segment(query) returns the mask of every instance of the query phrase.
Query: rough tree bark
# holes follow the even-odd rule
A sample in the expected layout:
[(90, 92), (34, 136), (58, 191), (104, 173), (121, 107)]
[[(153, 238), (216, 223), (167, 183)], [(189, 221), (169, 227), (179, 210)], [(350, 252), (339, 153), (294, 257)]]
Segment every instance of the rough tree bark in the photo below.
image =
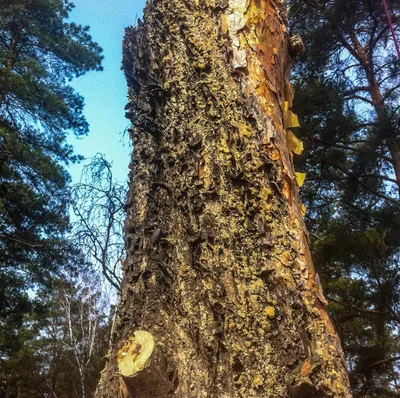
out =
[(129, 86), (128, 116), (133, 124), (131, 135), (134, 144), (125, 228), (127, 257), (123, 265), (124, 273), (121, 298), (108, 361), (98, 388), (97, 397), (219, 397), (350, 397), (347, 375), (339, 340), (327, 315), (319, 279), (312, 266), (290, 148), (296, 152), (297, 142), (288, 128), (296, 126), (296, 118), (289, 110), (292, 98), (289, 76), (290, 63), (284, 1), (271, 0), (149, 0), (143, 21), (126, 31), (123, 46), (123, 67)]

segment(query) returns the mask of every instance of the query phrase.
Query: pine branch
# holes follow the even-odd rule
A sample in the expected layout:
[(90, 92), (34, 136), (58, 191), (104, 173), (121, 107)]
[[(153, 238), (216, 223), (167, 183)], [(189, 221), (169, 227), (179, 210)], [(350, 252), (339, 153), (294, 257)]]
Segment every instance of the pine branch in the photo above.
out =
[(23, 241), (4, 234), (0, 233), (0, 238), (3, 238), (14, 242), (31, 248), (34, 249), (42, 248), (43, 246), (44, 245), (35, 244)]
[(367, 309), (352, 305), (353, 304), (345, 303), (327, 296), (327, 300), (330, 301), (331, 301), (342, 306), (350, 308), (355, 310), (356, 311), (366, 313), (370, 313), (376, 315), (384, 315), (384, 313), (380, 312), (381, 311)]
[(378, 361), (369, 365), (368, 368), (372, 368), (377, 366), (389, 363), (398, 361), (400, 360), (400, 356), (396, 356), (398, 357), (388, 358), (387, 358), (383, 360)]
[(335, 163), (329, 161), (325, 158), (318, 154), (314, 148), (314, 153), (321, 159), (328, 164), (341, 170), (343, 173), (351, 178), (361, 186), (371, 193), (380, 198), (400, 207), (400, 201), (397, 200), (380, 193), (374, 190), (367, 185), (361, 181), (360, 182), (359, 177), (358, 177), (351, 173), (347, 171), (342, 167)]

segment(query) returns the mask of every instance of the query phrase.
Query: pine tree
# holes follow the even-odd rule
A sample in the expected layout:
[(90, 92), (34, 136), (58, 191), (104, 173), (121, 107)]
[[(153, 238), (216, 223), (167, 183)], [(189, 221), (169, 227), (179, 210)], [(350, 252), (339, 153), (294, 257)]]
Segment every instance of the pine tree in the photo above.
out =
[(69, 85), (70, 80), (91, 70), (100, 70), (101, 50), (88, 33), (88, 27), (82, 27), (67, 20), (73, 4), (64, 0), (3, 0), (0, 5), (0, 354), (1, 358), (8, 358), (15, 347), (10, 343), (23, 342), (16, 337), (26, 318), (37, 306), (33, 298), (35, 291), (44, 287), (52, 288), (52, 280), (66, 272), (76, 261), (71, 258), (75, 255), (64, 237), (69, 228), (67, 188), (70, 179), (64, 165), (79, 159), (66, 142), (67, 134), (71, 133), (81, 137), (88, 132), (88, 125), (82, 113), (83, 100)]
[[(400, 143), (400, 130), (398, 124), (400, 62), (397, 58), (384, 10), (381, 2), (336, 0), (331, 2), (319, 1), (292, 1), (291, 29), (301, 35), (305, 44), (305, 51), (295, 63), (296, 94), (294, 108), (298, 112), (302, 127), (298, 133), (305, 146), (304, 156), (296, 166), (308, 172), (303, 197), (307, 205), (307, 222), (310, 230), (315, 264), (320, 274), (350, 367), (350, 376), (355, 396), (364, 397), (399, 396), (397, 370), (400, 344), (397, 331), (399, 324), (400, 275), (398, 270), (400, 239), (400, 212), (398, 166), (398, 150)], [(399, 5), (398, 1), (390, 1), (393, 22), (397, 32)]]

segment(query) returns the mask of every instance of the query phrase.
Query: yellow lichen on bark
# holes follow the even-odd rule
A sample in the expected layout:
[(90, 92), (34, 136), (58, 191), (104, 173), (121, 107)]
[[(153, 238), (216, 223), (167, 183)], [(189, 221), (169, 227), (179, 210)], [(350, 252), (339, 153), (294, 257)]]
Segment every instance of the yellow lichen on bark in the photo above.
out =
[[(228, 12), (232, 17), (227, 19), (235, 22), (229, 24), (228, 29), (232, 43), (234, 54), (240, 54), (240, 58), (244, 60), (241, 65), (247, 69), (242, 81), (247, 95), (256, 94), (263, 111), (272, 119), (272, 129), (266, 133), (264, 143), (267, 151), (276, 152), (275, 158), (281, 165), (284, 186), (282, 190), (288, 200), (290, 216), (289, 234), (294, 235), (298, 243), (296, 261), (285, 262), (283, 257), (283, 264), (301, 265), (295, 273), (299, 272), (307, 286), (303, 291), (304, 302), (311, 312), (317, 314), (319, 319), (308, 329), (317, 336), (327, 332), (330, 337), (323, 343), (319, 342), (318, 354), (321, 360), (334, 365), (328, 360), (334, 351), (340, 349), (340, 343), (324, 307), (326, 302), (319, 283), (316, 279), (307, 242), (307, 235), (303, 221), (304, 209), (300, 202), (297, 186), (302, 186), (306, 174), (294, 171), (291, 152), (301, 154), (303, 150), (303, 143), (288, 129), (299, 127), (298, 117), (290, 110), (293, 100), (293, 90), (289, 81), (289, 70), (287, 50), (282, 39), (286, 34), (284, 23), (286, 17), (284, 7), (275, 6), (280, 2), (232, 0)], [(325, 384), (339, 395), (346, 394), (347, 386), (342, 384), (343, 376), (338, 374), (332, 366), (331, 379), (321, 380), (321, 385)], [(267, 307), (266, 311), (272, 313), (273, 307)]]
[[(124, 43), (124, 69), (130, 88), (129, 93), (133, 126), (131, 136), (134, 142), (126, 233), (127, 254), (121, 297), (114, 337), (115, 344), (104, 380), (114, 383), (113, 361), (117, 360), (121, 341), (138, 329), (148, 330), (156, 342), (154, 350), (142, 370), (128, 379), (130, 391), (136, 390), (138, 380), (144, 380), (150, 388), (158, 378), (164, 386), (161, 395), (194, 398), (212, 397), (233, 398), (321, 396), (348, 398), (347, 380), (338, 341), (324, 308), (324, 299), (310, 259), (295, 173), (292, 163), (292, 152), (300, 152), (301, 146), (285, 127), (296, 125), (296, 117), (288, 116), (293, 98), (289, 77), (290, 60), (288, 54), (284, 2), (271, 0), (203, 0), (183, 2), (179, 0), (148, 1), (144, 22), (128, 30)], [(102, 398), (114, 396), (106, 388), (100, 391)], [(162, 232), (157, 243), (152, 240), (155, 229)], [(123, 349), (120, 355), (130, 352)]]

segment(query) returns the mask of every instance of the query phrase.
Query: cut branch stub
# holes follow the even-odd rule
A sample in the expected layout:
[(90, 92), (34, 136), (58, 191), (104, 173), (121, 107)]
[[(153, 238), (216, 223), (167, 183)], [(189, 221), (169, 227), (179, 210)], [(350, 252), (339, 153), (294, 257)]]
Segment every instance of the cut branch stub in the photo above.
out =
[(129, 338), (118, 352), (118, 362), (120, 374), (124, 377), (133, 377), (144, 368), (154, 349), (154, 340), (151, 334), (145, 331), (136, 331), (133, 336)]
[(166, 368), (161, 370), (159, 364), (164, 362), (157, 358), (159, 354), (156, 349), (154, 340), (151, 334), (145, 331), (136, 331), (133, 336), (128, 338), (118, 353), (118, 365), (121, 378), (126, 389), (122, 388), (122, 395), (126, 398), (131, 397), (136, 398), (167, 397), (172, 389), (172, 385), (168, 378)]

